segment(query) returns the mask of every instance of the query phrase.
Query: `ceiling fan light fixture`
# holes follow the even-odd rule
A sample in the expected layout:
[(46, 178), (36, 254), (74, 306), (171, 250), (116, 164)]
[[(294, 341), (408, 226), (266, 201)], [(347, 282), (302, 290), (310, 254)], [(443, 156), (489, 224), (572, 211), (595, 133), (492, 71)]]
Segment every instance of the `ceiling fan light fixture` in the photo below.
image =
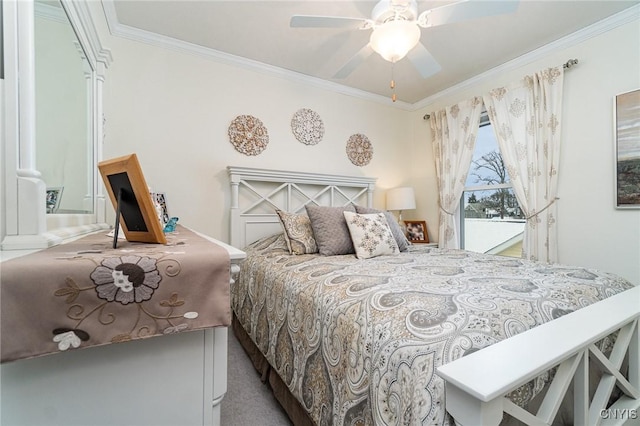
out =
[(419, 41), (421, 33), (419, 28), (414, 21), (399, 20), (387, 21), (373, 30), (370, 39), (370, 44), (373, 50), (379, 54), (386, 60), (392, 62), (397, 62), (406, 56), (410, 50), (414, 48)]

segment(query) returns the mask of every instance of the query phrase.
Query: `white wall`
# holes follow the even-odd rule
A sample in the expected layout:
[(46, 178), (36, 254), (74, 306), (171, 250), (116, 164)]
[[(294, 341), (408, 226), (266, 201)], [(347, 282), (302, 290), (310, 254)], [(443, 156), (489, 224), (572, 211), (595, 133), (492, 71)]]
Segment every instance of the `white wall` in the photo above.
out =
[[(136, 152), (139, 158), (147, 183), (154, 191), (166, 193), (170, 215), (180, 217), (180, 223), (225, 241), (229, 238), (229, 185), (226, 169), (228, 165), (378, 177), (374, 206), (384, 208), (385, 189), (403, 184), (410, 177), (402, 173), (406, 147), (411, 142), (412, 134), (408, 113), (386, 105), (363, 100), (233, 66), (222, 64), (206, 58), (111, 36), (105, 28), (104, 18), (95, 13), (96, 24), (101, 30), (102, 43), (111, 49), (114, 60), (108, 71), (105, 87), (105, 113), (106, 119), (104, 153), (105, 159)], [(229, 141), (228, 128), (234, 118), (243, 114), (254, 115), (263, 122), (269, 133), (270, 143), (259, 156), (247, 156), (237, 152)], [(299, 108), (309, 108), (321, 115), (325, 128), (324, 138), (318, 145), (308, 146), (297, 141), (291, 130), (291, 118)], [(374, 150), (373, 159), (367, 166), (359, 167), (352, 164), (345, 154), (346, 142), (353, 133), (363, 133), (370, 139)]]
[[(557, 50), (529, 63), (434, 98), (433, 102), (416, 111), (409, 112), (217, 62), (201, 57), (110, 36), (99, 7), (93, 17), (102, 29), (103, 44), (112, 50), (114, 61), (108, 72), (105, 97), (106, 135), (104, 157), (109, 158), (134, 152), (138, 154), (148, 183), (154, 190), (166, 192), (170, 214), (181, 217), (179, 222), (227, 241), (229, 194), (226, 169), (228, 165), (309, 171), (378, 177), (375, 206), (383, 209), (385, 189), (406, 184), (414, 186), (417, 193), (417, 209), (403, 214), (405, 219), (427, 220), (430, 239), (436, 239), (438, 215), (434, 164), (431, 148), (429, 123), (422, 118), (424, 114), (519, 79), (526, 74), (576, 58), (581, 62), (565, 74), (563, 143), (559, 185), (559, 256), (562, 263), (597, 268), (618, 274), (640, 285), (640, 210), (616, 210), (613, 203), (614, 153), (612, 105), (614, 95), (640, 87), (640, 26), (638, 20), (607, 31), (570, 47)], [(262, 154), (252, 158), (238, 153), (229, 142), (227, 130), (232, 120), (239, 114), (251, 114), (261, 119), (269, 130), (270, 144)], [(290, 130), (290, 121), (294, 112), (302, 107), (314, 109), (323, 119), (326, 131), (323, 141), (315, 146), (306, 146), (296, 141)], [(352, 165), (345, 155), (345, 141), (354, 133), (364, 133), (371, 139), (375, 150), (372, 162), (363, 168)]]
[[(106, 127), (105, 158), (136, 152), (141, 162), (148, 183), (154, 190), (166, 192), (170, 214), (180, 217), (182, 223), (224, 240), (228, 238), (228, 215), (229, 194), (226, 170), (227, 165), (371, 176), (378, 176), (380, 189), (399, 184), (393, 172), (400, 169), (401, 161), (400, 148), (410, 140), (405, 114), (394, 109), (335, 94), (215, 63), (198, 57), (120, 40), (111, 44), (114, 60), (107, 79), (105, 101)], [(231, 121), (240, 114), (249, 114), (260, 118), (269, 131), (270, 143), (260, 155), (252, 157), (237, 152), (231, 144), (227, 132)], [(307, 146), (297, 141), (291, 132), (290, 123), (293, 113), (304, 106), (319, 113), (325, 125), (324, 139), (316, 146)], [(346, 156), (345, 143), (352, 133), (365, 133), (373, 144), (374, 154), (370, 164), (361, 168), (352, 164)], [(381, 190), (375, 204), (384, 207)]]
[[(414, 114), (415, 137), (412, 150), (420, 151), (428, 164), (433, 164), (429, 123), (415, 124), (424, 114), (507, 84), (535, 71), (564, 63), (569, 59), (578, 58), (579, 64), (565, 73), (561, 158), (559, 174), (558, 226), (559, 234), (559, 261), (566, 264), (593, 267), (618, 274), (640, 285), (640, 210), (618, 210), (614, 208), (614, 138), (613, 101), (615, 95), (640, 88), (640, 20), (636, 20), (591, 38), (576, 45), (551, 53), (543, 58), (441, 97)], [(420, 188), (426, 196), (422, 205), (437, 206), (435, 170), (413, 163), (413, 185)], [(417, 214), (436, 218), (433, 207)]]

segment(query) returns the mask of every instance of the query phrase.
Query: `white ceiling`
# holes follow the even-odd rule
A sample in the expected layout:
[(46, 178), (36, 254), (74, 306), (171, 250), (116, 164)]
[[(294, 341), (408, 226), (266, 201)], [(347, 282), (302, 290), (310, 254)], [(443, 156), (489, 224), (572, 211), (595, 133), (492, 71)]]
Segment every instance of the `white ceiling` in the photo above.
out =
[[(289, 22), (291, 15), (319, 15), (369, 18), (376, 1), (301, 1), (139, 0), (102, 0), (110, 28), (127, 34), (131, 37), (157, 35), (175, 45), (177, 40), (187, 42), (199, 49), (212, 49), (212, 54), (242, 61), (248, 66), (275, 68), (288, 76), (304, 75), (384, 97), (391, 97), (389, 85), (393, 66), (376, 54), (372, 55), (345, 79), (333, 79), (333, 75), (368, 42), (371, 30), (290, 28)], [(469, 21), (422, 29), (421, 41), (443, 68), (433, 76), (423, 79), (406, 58), (396, 63), (393, 70), (399, 103), (414, 104), (443, 90), (517, 58), (636, 5), (640, 4), (640, 0), (521, 0), (517, 11), (513, 14), (481, 18)], [(418, 12), (449, 3), (453, 0), (418, 1)]]

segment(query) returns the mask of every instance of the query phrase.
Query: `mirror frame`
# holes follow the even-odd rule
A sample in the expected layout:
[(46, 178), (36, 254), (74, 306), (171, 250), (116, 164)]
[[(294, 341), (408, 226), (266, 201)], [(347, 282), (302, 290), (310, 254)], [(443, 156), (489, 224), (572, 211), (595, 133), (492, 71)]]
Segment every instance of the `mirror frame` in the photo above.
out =
[(81, 0), (59, 0), (84, 51), (92, 69), (92, 123), (93, 165), (93, 189), (94, 197), (92, 214), (46, 214), (45, 195), (47, 186), (36, 167), (35, 106), (35, 52), (34, 37), (35, 5), (34, 0), (3, 0), (2, 5), (4, 48), (4, 124), (5, 130), (2, 135), (4, 148), (3, 177), (3, 196), (2, 250), (46, 248), (60, 243), (65, 239), (108, 227), (106, 223), (106, 206), (104, 190), (98, 175), (97, 163), (102, 160), (102, 148), (104, 136), (103, 89), (106, 71), (112, 60), (111, 51), (102, 46), (87, 4)]

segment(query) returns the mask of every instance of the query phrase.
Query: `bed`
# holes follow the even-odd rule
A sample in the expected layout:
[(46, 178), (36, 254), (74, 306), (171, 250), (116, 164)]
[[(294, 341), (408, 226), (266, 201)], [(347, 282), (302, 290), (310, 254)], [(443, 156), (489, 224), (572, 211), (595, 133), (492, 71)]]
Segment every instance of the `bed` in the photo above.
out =
[[(543, 264), (516, 259), (411, 244), (401, 253), (398, 239), (395, 253), (380, 254), (348, 225), (356, 254), (339, 254), (321, 249), (327, 244), (316, 225), (318, 211), (334, 213), (335, 209), (349, 210), (345, 220), (376, 220), (393, 228), (389, 215), (371, 208), (375, 179), (230, 167), (232, 245), (245, 248), (247, 258), (232, 289), (233, 330), (295, 424), (340, 425), (398, 424), (405, 425), (499, 424), (517, 418), (530, 424), (572, 423), (591, 408), (593, 424), (613, 413), (627, 419), (637, 419), (640, 379), (638, 368), (638, 288), (618, 276), (586, 268)], [(505, 387), (499, 384), (500, 396), (476, 391), (475, 375), (451, 370), (467, 360), (482, 360), (483, 348), (502, 350), (514, 336), (527, 338), (534, 330), (544, 338), (557, 336), (560, 325), (594, 311), (606, 303), (616, 303), (613, 308), (623, 316), (595, 331), (557, 354), (554, 345), (545, 345), (539, 356)], [(564, 404), (572, 409), (561, 409), (560, 404), (572, 382), (589, 382), (589, 374), (583, 361), (585, 350), (592, 352), (605, 371), (606, 385), (597, 384), (593, 404)], [(527, 365), (530, 354), (509, 346), (491, 357), (504, 357), (503, 364)], [(319, 254), (299, 234), (303, 216), (309, 219)], [(614, 400), (623, 401), (627, 411), (615, 411)], [(572, 403), (585, 396), (576, 385)], [(329, 220), (328, 229), (335, 234), (339, 226)], [(520, 411), (538, 410), (539, 419)], [(485, 364), (472, 364), (474, 371), (485, 369)], [(302, 220), (295, 227), (286, 225), (292, 219)], [(486, 369), (496, 368), (486, 361)]]

